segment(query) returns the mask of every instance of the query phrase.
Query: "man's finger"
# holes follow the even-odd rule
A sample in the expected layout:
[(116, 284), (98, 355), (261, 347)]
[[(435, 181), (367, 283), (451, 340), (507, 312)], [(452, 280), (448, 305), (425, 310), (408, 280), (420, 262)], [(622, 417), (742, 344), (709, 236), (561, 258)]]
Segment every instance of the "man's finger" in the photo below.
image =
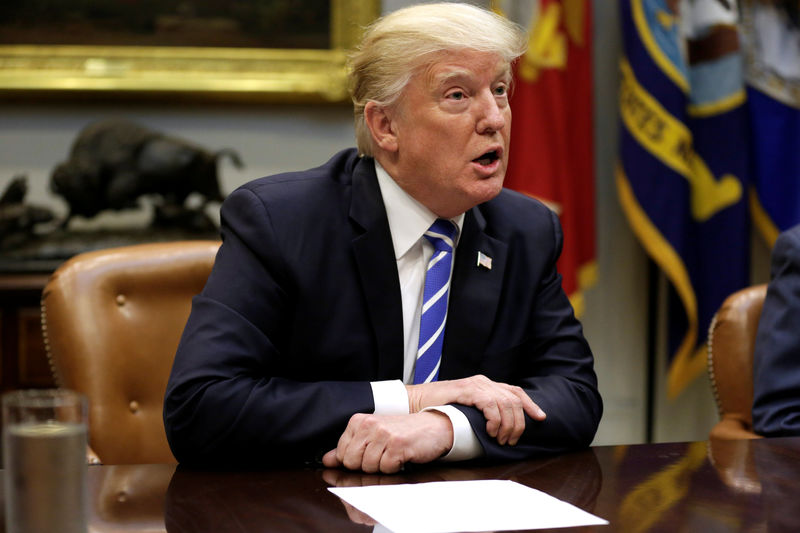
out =
[(499, 408), (496, 402), (489, 403), (483, 407), (482, 411), (487, 422), (486, 426), (487, 434), (493, 438), (497, 437), (501, 423), (501, 416)]
[(385, 452), (381, 457), (379, 466), (380, 472), (387, 474), (392, 474), (400, 471), (404, 464), (401, 458), (395, 455)]
[[(514, 428), (511, 433), (507, 442), (510, 445), (516, 445), (523, 432), (525, 428), (525, 422), (524, 413), (522, 408), (514, 410)], [(524, 406), (524, 403), (521, 405)]]
[(515, 425), (518, 421), (522, 411), (521, 406), (517, 406), (512, 399), (505, 398), (501, 398), (500, 403), (501, 423), (498, 432), (497, 440), (502, 445), (506, 444), (515, 430)]
[(528, 415), (532, 418), (540, 421), (546, 419), (546, 414), (524, 391), (520, 390), (520, 397), (523, 402), (523, 408)]
[(337, 455), (343, 465), (347, 468), (353, 470), (358, 470), (362, 469), (363, 458), (368, 443), (362, 438), (356, 438), (349, 440), (343, 451), (340, 443), (339, 449), (342, 451)]
[(341, 462), (337, 459), (337, 449), (332, 449), (323, 456), (322, 459), (323, 465), (329, 468), (336, 468), (341, 466)]
[(506, 385), (509, 391), (521, 400), (521, 405), (526, 414), (532, 418), (538, 420), (542, 420), (547, 416), (544, 412), (521, 387), (509, 385)]
[(383, 471), (381, 467), (382, 462), (382, 458), (386, 453), (385, 443), (379, 440), (368, 443), (362, 455), (360, 469), (367, 473), (375, 473), (379, 471)]

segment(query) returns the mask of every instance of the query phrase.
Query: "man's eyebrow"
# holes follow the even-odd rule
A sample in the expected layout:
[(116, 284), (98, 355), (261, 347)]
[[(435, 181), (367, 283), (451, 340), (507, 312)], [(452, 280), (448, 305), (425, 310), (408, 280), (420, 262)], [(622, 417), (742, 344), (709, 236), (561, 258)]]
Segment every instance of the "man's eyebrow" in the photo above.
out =
[(504, 64), (502, 67), (498, 68), (495, 76), (495, 80), (505, 79), (510, 80), (513, 76), (512, 69), (510, 64)]
[[(455, 69), (442, 73), (436, 74), (433, 80), (437, 86), (445, 85), (453, 81), (468, 80), (476, 77), (475, 73), (469, 70), (461, 69)], [(497, 70), (494, 79), (496, 81), (510, 81), (512, 74), (510, 67), (505, 66)]]
[(438, 85), (444, 85), (454, 81), (464, 80), (474, 78), (474, 74), (470, 71), (462, 69), (456, 69), (434, 75), (434, 82)]

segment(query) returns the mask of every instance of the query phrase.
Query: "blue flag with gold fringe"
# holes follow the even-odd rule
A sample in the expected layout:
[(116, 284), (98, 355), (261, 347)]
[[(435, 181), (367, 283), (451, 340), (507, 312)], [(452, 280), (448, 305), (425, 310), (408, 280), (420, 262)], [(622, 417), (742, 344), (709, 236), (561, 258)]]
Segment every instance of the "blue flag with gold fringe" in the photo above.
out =
[(742, 2), (742, 33), (751, 127), (751, 142), (754, 170), (750, 198), (754, 223), (769, 245), (773, 245), (779, 233), (800, 222), (800, 4), (796, 1), (759, 1)]
[[(620, 0), (624, 54), (620, 63), (620, 155), (616, 173), (617, 189), (622, 207), (635, 234), (669, 280), (669, 304), (668, 348), (670, 359), (667, 388), (669, 397), (675, 397), (690, 381), (706, 370), (705, 341), (710, 320), (726, 296), (749, 283), (749, 229), (746, 196), (749, 166), (746, 104), (734, 4), (715, 0), (696, 0), (688, 4), (667, 0)], [(679, 13), (679, 5), (689, 11)]]

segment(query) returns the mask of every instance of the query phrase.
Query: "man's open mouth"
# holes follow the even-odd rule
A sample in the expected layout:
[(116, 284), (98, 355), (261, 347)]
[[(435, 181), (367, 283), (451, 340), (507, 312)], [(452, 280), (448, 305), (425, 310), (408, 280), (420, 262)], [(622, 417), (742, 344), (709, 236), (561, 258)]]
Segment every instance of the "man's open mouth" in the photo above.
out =
[(495, 149), (484, 154), (473, 160), (475, 162), (481, 165), (490, 165), (500, 157)]

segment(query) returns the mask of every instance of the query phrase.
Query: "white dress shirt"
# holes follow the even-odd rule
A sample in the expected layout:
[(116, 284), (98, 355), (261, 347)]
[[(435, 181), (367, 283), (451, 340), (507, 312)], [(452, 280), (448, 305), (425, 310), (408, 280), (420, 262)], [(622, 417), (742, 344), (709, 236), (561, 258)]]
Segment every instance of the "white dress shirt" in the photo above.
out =
[[(433, 254), (433, 245), (423, 235), (438, 217), (428, 209), (405, 192), (375, 160), (376, 173), (387, 215), (395, 253), (402, 297), (404, 344), (403, 381), (397, 380), (371, 382), (376, 414), (409, 414), (408, 395), (404, 384), (412, 383), (418, 345), (420, 320), (426, 271), (428, 262)], [(482, 456), (482, 449), (465, 415), (453, 406), (439, 406), (430, 408), (445, 414), (451, 421), (454, 438), (451, 450), (444, 456), (444, 460), (464, 460)], [(464, 219), (464, 213), (450, 220), (460, 229), (455, 241), (457, 247)], [(451, 268), (455, 263), (455, 248)]]

